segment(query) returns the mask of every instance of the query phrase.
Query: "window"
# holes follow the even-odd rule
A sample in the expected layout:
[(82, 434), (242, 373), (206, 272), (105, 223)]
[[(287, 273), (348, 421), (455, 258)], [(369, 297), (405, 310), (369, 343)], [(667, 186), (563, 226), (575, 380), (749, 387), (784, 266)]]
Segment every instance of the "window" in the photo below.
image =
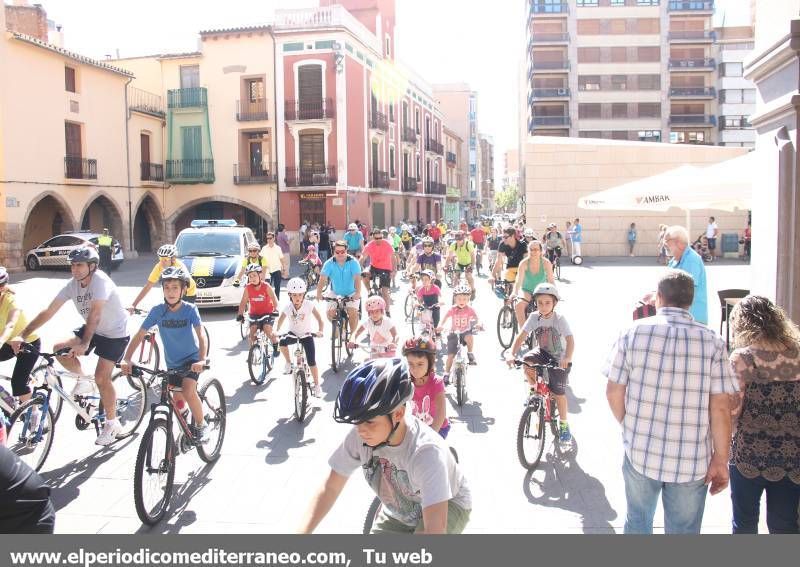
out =
[(720, 91), (720, 98), (722, 102), (727, 103), (742, 103), (742, 89), (728, 89)]
[(602, 138), (602, 132), (600, 131), (580, 131), (579, 133), (579, 137), (582, 138), (598, 138), (596, 139)]
[(65, 91), (76, 93), (76, 74), (75, 69), (67, 66), (65, 66)]
[(580, 7), (596, 7), (599, 5), (598, 0), (577, 0), (577, 6)]
[(314, 48), (318, 50), (327, 49), (332, 49), (334, 45), (335, 42), (332, 40), (326, 40), (322, 41), (316, 41), (314, 45)]
[(656, 34), (660, 32), (660, 21), (655, 18), (640, 18), (635, 20), (636, 25), (635, 28), (636, 33), (641, 34)]
[(618, 140), (627, 140), (629, 139), (628, 132), (623, 130), (617, 130), (611, 132), (611, 139)]
[(627, 90), (627, 75), (611, 75), (611, 90)]
[(756, 103), (756, 89), (743, 89), (743, 103)]
[(610, 47), (610, 58), (611, 62), (625, 62), (628, 60), (627, 51), (627, 47)]
[(727, 77), (742, 77), (743, 73), (743, 64), (740, 62), (730, 62), (728, 63), (722, 63), (720, 66), (720, 76)]
[(578, 34), (583, 35), (596, 35), (601, 34), (601, 20), (595, 19), (581, 19), (577, 21), (577, 28)]
[(597, 103), (580, 103), (578, 108), (579, 112), (579, 118), (601, 118), (601, 104)]
[(616, 35), (622, 34), (626, 34), (626, 20), (622, 19), (612, 19), (607, 22), (608, 28), (608, 33)]
[(640, 62), (656, 62), (660, 61), (661, 57), (661, 48), (654, 46), (647, 46), (643, 47), (637, 47), (637, 60)]
[(670, 133), (670, 143), (705, 144), (705, 131), (674, 131)]
[(625, 0), (610, 0), (610, 5), (613, 6), (625, 6)]
[(394, 146), (390, 146), (389, 151), (389, 156), (390, 178), (396, 178), (395, 154), (395, 150)]
[(660, 4), (660, 0), (637, 0), (637, 5), (640, 6), (659, 6)]
[(637, 75), (637, 86), (639, 90), (660, 90), (661, 86), (661, 81), (660, 75), (646, 75)]
[(638, 131), (638, 139), (641, 141), (650, 141), (661, 142), (661, 130), (644, 130), (642, 131)]
[(579, 90), (584, 91), (598, 91), (601, 89), (600, 76), (589, 76), (583, 75), (578, 77)]
[(387, 58), (391, 58), (390, 39), (388, 35), (385, 40), (385, 54)]
[(283, 49), (284, 52), (301, 51), (304, 49), (304, 44), (301, 42), (293, 42), (284, 44)]
[(612, 118), (628, 118), (628, 103), (612, 103)]
[(190, 66), (180, 66), (180, 89), (196, 88), (200, 87), (199, 74), (199, 65), (192, 65)]
[(263, 79), (259, 78), (257, 79), (249, 79), (245, 81), (247, 92), (248, 98), (251, 103), (253, 102), (262, 101), (264, 98), (264, 84)]
[(301, 176), (325, 173), (324, 138), (324, 133), (319, 130), (310, 129), (299, 132), (299, 155)]
[(601, 61), (600, 54), (600, 49), (596, 47), (578, 47), (578, 63), (597, 63)]
[(415, 130), (417, 134), (420, 134), (420, 114), (419, 109), (415, 109)]
[(419, 154), (417, 154), (416, 159), (416, 175), (417, 181), (421, 181), (421, 160)]
[(637, 112), (637, 117), (642, 118), (660, 118), (661, 114), (661, 103), (643, 103), (639, 102)]
[(394, 112), (394, 103), (389, 103), (389, 122), (395, 123)]

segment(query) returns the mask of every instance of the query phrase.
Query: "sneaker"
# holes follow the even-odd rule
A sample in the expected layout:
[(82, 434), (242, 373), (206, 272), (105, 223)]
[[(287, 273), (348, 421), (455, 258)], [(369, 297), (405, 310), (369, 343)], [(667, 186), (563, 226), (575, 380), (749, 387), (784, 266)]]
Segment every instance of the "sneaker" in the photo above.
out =
[(319, 384), (315, 384), (313, 388), (313, 396), (317, 398), (321, 398), (322, 396), (322, 392), (321, 387)]
[(445, 373), (443, 376), (443, 380), (445, 385), (450, 385), (450, 380), (449, 373)]
[(118, 420), (107, 420), (100, 435), (98, 437), (95, 442), (96, 445), (106, 446), (112, 444), (116, 439), (117, 435), (123, 430)]
[(279, 346), (277, 343), (273, 345), (273, 358), (277, 358), (279, 355)]
[(572, 436), (568, 424), (562, 422), (560, 425), (560, 435), (559, 439), (562, 444), (567, 443), (572, 443)]
[(291, 363), (287, 362), (286, 361), (284, 368), (283, 374), (288, 375), (292, 373), (292, 367)]
[(209, 432), (207, 424), (204, 423), (203, 425), (199, 427), (193, 424), (189, 426), (192, 437), (192, 442), (195, 444), (204, 444), (208, 443), (209, 439)]
[(477, 364), (473, 353), (468, 353), (468, 364), (471, 365), (475, 365)]

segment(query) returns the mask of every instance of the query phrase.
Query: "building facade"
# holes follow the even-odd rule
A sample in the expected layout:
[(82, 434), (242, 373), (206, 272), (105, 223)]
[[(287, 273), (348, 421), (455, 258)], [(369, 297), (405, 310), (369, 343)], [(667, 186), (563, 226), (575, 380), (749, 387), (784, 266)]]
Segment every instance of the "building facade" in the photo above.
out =
[(482, 134), (479, 136), (480, 158), (480, 163), (479, 167), (481, 186), (481, 208), (480, 210), (482, 215), (489, 215), (493, 214), (495, 207), (495, 182), (494, 145), (492, 137), (487, 135)]
[(463, 140), (459, 135), (445, 125), (443, 130), (445, 143), (446, 169), (445, 183), (446, 187), (446, 199), (444, 207), (444, 219), (449, 222), (458, 223), (462, 217), (460, 204), (464, 189), (464, 178), (459, 161), (462, 157), (463, 145)]
[(754, 48), (753, 28), (749, 26), (743, 27), (724, 27), (715, 29), (719, 62), (718, 85), (718, 124), (719, 130), (718, 141), (719, 145), (728, 146), (755, 147), (756, 133), (748, 120), (755, 111), (756, 90), (754, 83), (743, 77), (744, 61), (749, 58)]

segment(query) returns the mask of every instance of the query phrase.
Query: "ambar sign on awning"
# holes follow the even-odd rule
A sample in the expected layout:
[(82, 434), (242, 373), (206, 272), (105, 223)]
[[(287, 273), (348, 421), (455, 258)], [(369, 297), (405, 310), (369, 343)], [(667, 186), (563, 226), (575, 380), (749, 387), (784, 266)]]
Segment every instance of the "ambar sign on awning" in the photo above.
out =
[(649, 195), (637, 198), (637, 204), (641, 204), (643, 205), (668, 202), (671, 200), (670, 195), (661, 194), (659, 195)]

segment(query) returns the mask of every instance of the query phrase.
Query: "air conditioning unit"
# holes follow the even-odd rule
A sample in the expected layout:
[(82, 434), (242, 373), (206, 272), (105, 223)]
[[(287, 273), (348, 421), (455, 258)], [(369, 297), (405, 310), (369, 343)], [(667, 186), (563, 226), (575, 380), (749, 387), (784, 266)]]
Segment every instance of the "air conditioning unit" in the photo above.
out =
[(557, 94), (560, 96), (565, 96), (567, 93), (567, 89), (565, 88), (560, 88), (557, 90)]
[(313, 173), (312, 176), (312, 185), (323, 185), (327, 184), (328, 176), (324, 173)]

